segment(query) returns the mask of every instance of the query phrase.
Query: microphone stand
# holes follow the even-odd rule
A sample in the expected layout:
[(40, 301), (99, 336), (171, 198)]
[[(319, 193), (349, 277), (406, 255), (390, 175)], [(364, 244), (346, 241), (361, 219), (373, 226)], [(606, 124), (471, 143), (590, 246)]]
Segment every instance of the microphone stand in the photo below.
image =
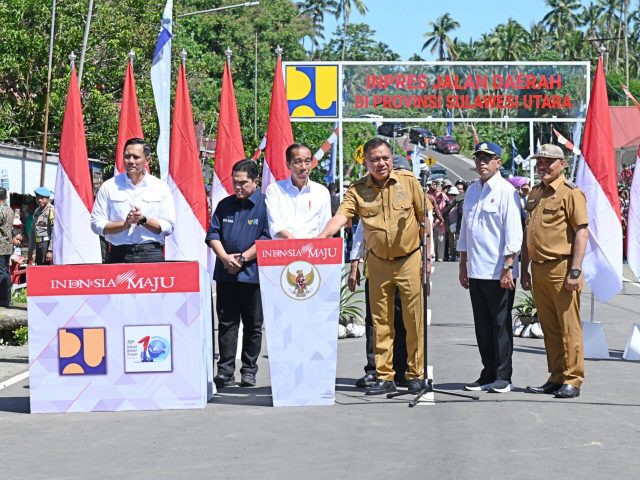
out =
[[(422, 261), (421, 275), (422, 279), (423, 313), (423, 324), (424, 364), (424, 378), (421, 389), (409, 403), (408, 407), (413, 407), (417, 404), (421, 397), (430, 392), (437, 393), (476, 400), (479, 400), (479, 396), (475, 395), (448, 391), (438, 389), (433, 387), (433, 380), (429, 378), (428, 371), (428, 293), (429, 280), (427, 274), (427, 263), (430, 253), (427, 248), (428, 232), (427, 226), (428, 218), (428, 214), (426, 206), (427, 179), (429, 172), (429, 166), (425, 163), (421, 168), (421, 182), (425, 200), (425, 204), (423, 222), (424, 226), (421, 245)], [(404, 391), (387, 394), (387, 398), (393, 398), (405, 395), (409, 395), (409, 391)]]

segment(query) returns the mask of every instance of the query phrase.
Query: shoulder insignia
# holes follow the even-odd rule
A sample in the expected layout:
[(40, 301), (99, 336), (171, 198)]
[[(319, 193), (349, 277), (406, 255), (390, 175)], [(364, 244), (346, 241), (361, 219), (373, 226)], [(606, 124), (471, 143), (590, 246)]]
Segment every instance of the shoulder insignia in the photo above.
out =
[(578, 188), (576, 184), (568, 180), (566, 180), (565, 179), (564, 184), (571, 189), (575, 189)]

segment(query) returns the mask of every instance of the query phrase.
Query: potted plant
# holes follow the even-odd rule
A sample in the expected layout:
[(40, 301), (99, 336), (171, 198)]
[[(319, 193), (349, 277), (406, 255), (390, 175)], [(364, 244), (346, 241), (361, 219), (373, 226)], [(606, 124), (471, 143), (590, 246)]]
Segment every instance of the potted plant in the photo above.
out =
[(340, 294), (340, 302), (339, 317), (338, 338), (353, 337), (361, 337), (364, 333), (364, 299), (362, 295), (364, 289), (356, 289), (353, 293), (349, 290), (347, 281), (349, 273), (349, 268), (344, 269)]
[(513, 306), (512, 312), (513, 314), (513, 332), (515, 336), (525, 337), (542, 338), (544, 337), (537, 313), (537, 309), (534, 296), (524, 293), (520, 298), (520, 302)]

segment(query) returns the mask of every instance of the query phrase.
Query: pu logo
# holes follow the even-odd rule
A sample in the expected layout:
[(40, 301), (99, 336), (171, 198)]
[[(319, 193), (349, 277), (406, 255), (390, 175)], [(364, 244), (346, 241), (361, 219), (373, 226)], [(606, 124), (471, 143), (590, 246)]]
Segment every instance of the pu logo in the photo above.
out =
[(59, 371), (60, 375), (87, 375), (106, 374), (106, 353), (105, 328), (67, 328), (58, 330), (59, 352)]
[(311, 65), (286, 66), (286, 93), (290, 117), (296, 118), (338, 117), (338, 65), (327, 66)]

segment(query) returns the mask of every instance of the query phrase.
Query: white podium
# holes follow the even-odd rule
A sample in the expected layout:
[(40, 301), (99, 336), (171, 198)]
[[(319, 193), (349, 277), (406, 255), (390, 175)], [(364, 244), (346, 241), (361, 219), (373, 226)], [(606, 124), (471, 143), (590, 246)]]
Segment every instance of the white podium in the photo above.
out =
[(28, 268), (29, 364), (31, 413), (203, 408), (214, 393), (213, 374), (211, 290), (209, 276), (196, 262), (166, 262), (139, 264), (42, 266)]
[(321, 239), (272, 240), (256, 242), (263, 308), (274, 406), (332, 405), (335, 401), (335, 386), (342, 255), (342, 238)]

